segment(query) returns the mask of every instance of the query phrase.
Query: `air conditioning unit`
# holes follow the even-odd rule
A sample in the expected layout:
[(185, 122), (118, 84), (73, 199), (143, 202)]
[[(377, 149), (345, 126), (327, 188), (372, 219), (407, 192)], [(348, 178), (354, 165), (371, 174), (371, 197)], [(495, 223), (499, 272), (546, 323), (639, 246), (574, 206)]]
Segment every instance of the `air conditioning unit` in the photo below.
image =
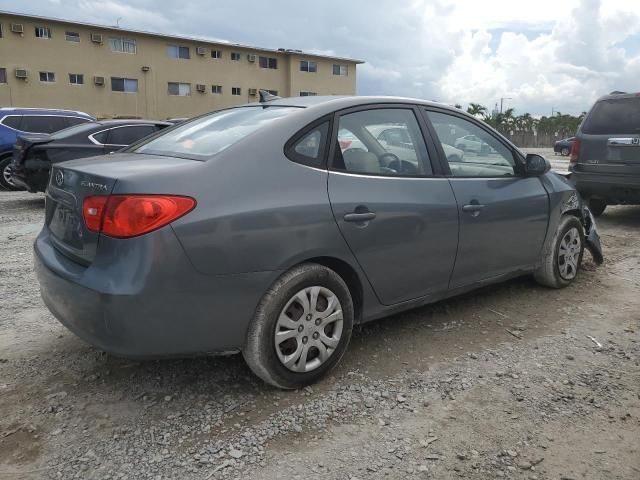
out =
[(251, 62), (255, 62), (256, 60), (256, 55), (254, 54), (248, 54), (247, 57), (248, 61)]
[(94, 84), (97, 85), (101, 86), (105, 84), (105, 78), (102, 76), (94, 76)]
[(197, 47), (196, 49), (196, 53), (199, 55), (206, 55), (207, 51), (208, 50), (204, 47)]
[(28, 74), (27, 70), (23, 68), (16, 68), (15, 71), (15, 76), (16, 78), (25, 79), (27, 78)]
[(23, 24), (13, 24), (12, 22), (11, 27), (11, 31), (15, 33), (22, 33), (24, 32), (24, 28)]
[(257, 95), (257, 89), (255, 88), (249, 88), (248, 90), (248, 94), (251, 96), (253, 96)]
[(102, 44), (103, 42), (103, 38), (102, 34), (91, 33), (91, 41), (94, 43)]
[(206, 91), (206, 86), (203, 84), (197, 84), (196, 86), (196, 90), (201, 93), (205, 93)]

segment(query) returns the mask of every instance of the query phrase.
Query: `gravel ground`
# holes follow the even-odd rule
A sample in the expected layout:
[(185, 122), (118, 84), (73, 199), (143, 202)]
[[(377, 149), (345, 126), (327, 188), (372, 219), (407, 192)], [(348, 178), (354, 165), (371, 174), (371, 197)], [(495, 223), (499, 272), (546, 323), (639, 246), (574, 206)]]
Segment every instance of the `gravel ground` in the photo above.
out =
[(139, 362), (111, 357), (83, 343), (56, 321), (41, 303), (32, 266), (32, 242), (42, 222), (43, 196), (3, 191), (0, 195), (0, 413), (0, 478), (191, 479), (353, 479), (385, 478), (639, 479), (640, 471), (640, 207), (613, 207), (599, 221), (607, 262), (597, 269), (586, 254), (584, 268), (574, 285), (559, 291), (539, 287), (529, 278), (522, 278), (359, 327), (341, 365), (320, 384), (293, 393), (270, 389), (251, 375), (240, 356)]

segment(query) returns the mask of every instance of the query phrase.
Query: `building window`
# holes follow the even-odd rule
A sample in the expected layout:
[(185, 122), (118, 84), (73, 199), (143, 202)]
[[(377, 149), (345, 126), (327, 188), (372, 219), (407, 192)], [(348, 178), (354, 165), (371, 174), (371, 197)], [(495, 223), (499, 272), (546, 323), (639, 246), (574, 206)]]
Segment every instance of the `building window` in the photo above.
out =
[(241, 57), (241, 54), (238, 52), (231, 52), (231, 60), (234, 61), (240, 61)]
[(80, 42), (80, 36), (78, 32), (74, 32), (66, 31), (65, 34), (65, 40), (71, 42), (76, 42), (76, 43)]
[(348, 66), (346, 65), (334, 64), (333, 67), (333, 75), (343, 76), (347, 76), (348, 74)]
[(317, 72), (317, 62), (313, 61), (309, 61), (303, 60), (304, 61), (300, 61), (300, 71), (313, 73)]
[(174, 96), (187, 96), (191, 95), (191, 83), (186, 83), (168, 82), (168, 94)]
[(168, 45), (167, 49), (167, 53), (169, 57), (179, 59), (190, 59), (190, 51), (189, 47), (176, 45)]
[(260, 56), (259, 59), (259, 64), (260, 68), (277, 69), (277, 59), (272, 57), (266, 57)]
[(212, 85), (212, 94), (222, 94), (222, 86), (220, 85)]
[(0, 38), (4, 37), (3, 36), (3, 26), (0, 22)]
[(41, 82), (55, 82), (55, 74), (56, 73), (52, 72), (41, 71), (40, 73), (39, 71), (39, 78)]
[(51, 38), (51, 31), (49, 27), (35, 27), (35, 34), (36, 38), (49, 39)]
[(222, 57), (222, 52), (219, 50), (211, 50), (211, 58), (217, 59), (221, 59)]
[(0, 83), (7, 83), (7, 79), (6, 68), (0, 68)]
[(236, 96), (240, 96), (241, 94), (241, 88), (239, 87), (232, 87), (232, 95)]
[(111, 77), (111, 87), (112, 91), (117, 92), (121, 92), (134, 93), (138, 91), (138, 79), (132, 79), (116, 77)]
[(110, 37), (109, 42), (112, 52), (120, 53), (137, 54), (136, 40), (127, 38), (117, 37)]
[(301, 97), (306, 96), (316, 96), (317, 94), (316, 92), (306, 91), (300, 91), (300, 95)]
[(84, 79), (83, 74), (76, 74), (70, 73), (69, 76), (69, 80), (70, 84), (75, 85), (83, 85), (84, 83)]

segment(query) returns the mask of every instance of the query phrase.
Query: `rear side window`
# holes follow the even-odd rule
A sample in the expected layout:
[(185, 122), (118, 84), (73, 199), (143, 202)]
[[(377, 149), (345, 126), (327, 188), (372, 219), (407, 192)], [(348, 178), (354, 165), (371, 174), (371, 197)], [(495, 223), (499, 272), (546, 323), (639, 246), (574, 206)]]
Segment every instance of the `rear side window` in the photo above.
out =
[(52, 133), (63, 129), (67, 127), (66, 118), (62, 116), (46, 116), (24, 115), (20, 128), (23, 131), (33, 133)]
[(594, 106), (588, 115), (582, 127), (582, 131), (587, 134), (636, 134), (640, 133), (640, 97), (633, 97), (631, 98), (610, 99), (598, 101)]
[(291, 160), (298, 163), (314, 167), (321, 167), (324, 159), (325, 151), (327, 144), (327, 139), (329, 127), (329, 122), (327, 121), (308, 130), (301, 135), (296, 136), (286, 149), (286, 156)]
[(18, 130), (20, 130), (20, 125), (22, 120), (22, 116), (7, 116), (2, 122), (3, 124), (11, 128)]
[(156, 130), (154, 126), (150, 125), (138, 125), (134, 126), (126, 126), (112, 129), (109, 133), (108, 144), (115, 145), (130, 145), (147, 136), (155, 132)]
[(89, 122), (90, 120), (85, 118), (77, 117), (67, 117), (67, 120), (68, 126), (72, 126)]
[(300, 109), (296, 107), (264, 106), (234, 108), (213, 113), (182, 124), (136, 148), (135, 152), (139, 153), (187, 158), (198, 160), (205, 160), (247, 137), (252, 133), (278, 119)]

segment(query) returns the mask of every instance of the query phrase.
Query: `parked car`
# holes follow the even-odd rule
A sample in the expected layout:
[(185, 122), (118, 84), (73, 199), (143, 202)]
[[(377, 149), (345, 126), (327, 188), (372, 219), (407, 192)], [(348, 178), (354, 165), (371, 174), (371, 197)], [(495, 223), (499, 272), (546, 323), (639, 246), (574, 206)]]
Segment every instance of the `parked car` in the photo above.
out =
[(577, 189), (588, 202), (592, 211), (596, 216), (603, 213), (607, 205), (618, 204), (640, 205), (640, 93), (629, 94), (614, 92), (597, 100), (578, 129), (572, 149), (569, 169)]
[(563, 156), (568, 156), (570, 153), (572, 145), (574, 141), (575, 137), (569, 137), (564, 139), (559, 140), (554, 143), (554, 153), (559, 153)]
[[(419, 100), (378, 97), (318, 97), (272, 99), (199, 116), (116, 154), (54, 165), (47, 194), (45, 224), (35, 243), (36, 269), (44, 302), (61, 322), (85, 340), (115, 355), (147, 357), (241, 351), (251, 369), (266, 382), (281, 388), (296, 388), (319, 379), (341, 359), (355, 325), (520, 275), (533, 274), (539, 283), (556, 289), (569, 285), (577, 276), (585, 246), (599, 263), (603, 260), (594, 220), (567, 178), (550, 171), (550, 162), (538, 155), (524, 155), (501, 134), (458, 109)], [(497, 152), (484, 163), (449, 162), (434, 126), (453, 125), (480, 138)], [(401, 159), (370, 133), (369, 126), (391, 124), (406, 128), (413, 156)], [(337, 141), (341, 131), (359, 146), (353, 148)]]
[(13, 190), (21, 189), (11, 181), (11, 166), (12, 150), (18, 136), (25, 134), (48, 134), (78, 124), (96, 120), (91, 116), (82, 112), (53, 109), (19, 108), (0, 108), (0, 173), (0, 189)]
[(475, 135), (466, 135), (455, 140), (454, 147), (459, 149), (463, 151), (467, 151), (479, 153), (488, 153), (490, 148), (489, 145), (484, 142), (478, 137)]
[(167, 122), (140, 120), (103, 120), (103, 121), (80, 124), (60, 131), (50, 135), (26, 135), (18, 137), (14, 150), (11, 177), (13, 184), (24, 188), (32, 192), (45, 192), (48, 183), (51, 166), (57, 163), (69, 160), (111, 153), (134, 143), (173, 124)]

